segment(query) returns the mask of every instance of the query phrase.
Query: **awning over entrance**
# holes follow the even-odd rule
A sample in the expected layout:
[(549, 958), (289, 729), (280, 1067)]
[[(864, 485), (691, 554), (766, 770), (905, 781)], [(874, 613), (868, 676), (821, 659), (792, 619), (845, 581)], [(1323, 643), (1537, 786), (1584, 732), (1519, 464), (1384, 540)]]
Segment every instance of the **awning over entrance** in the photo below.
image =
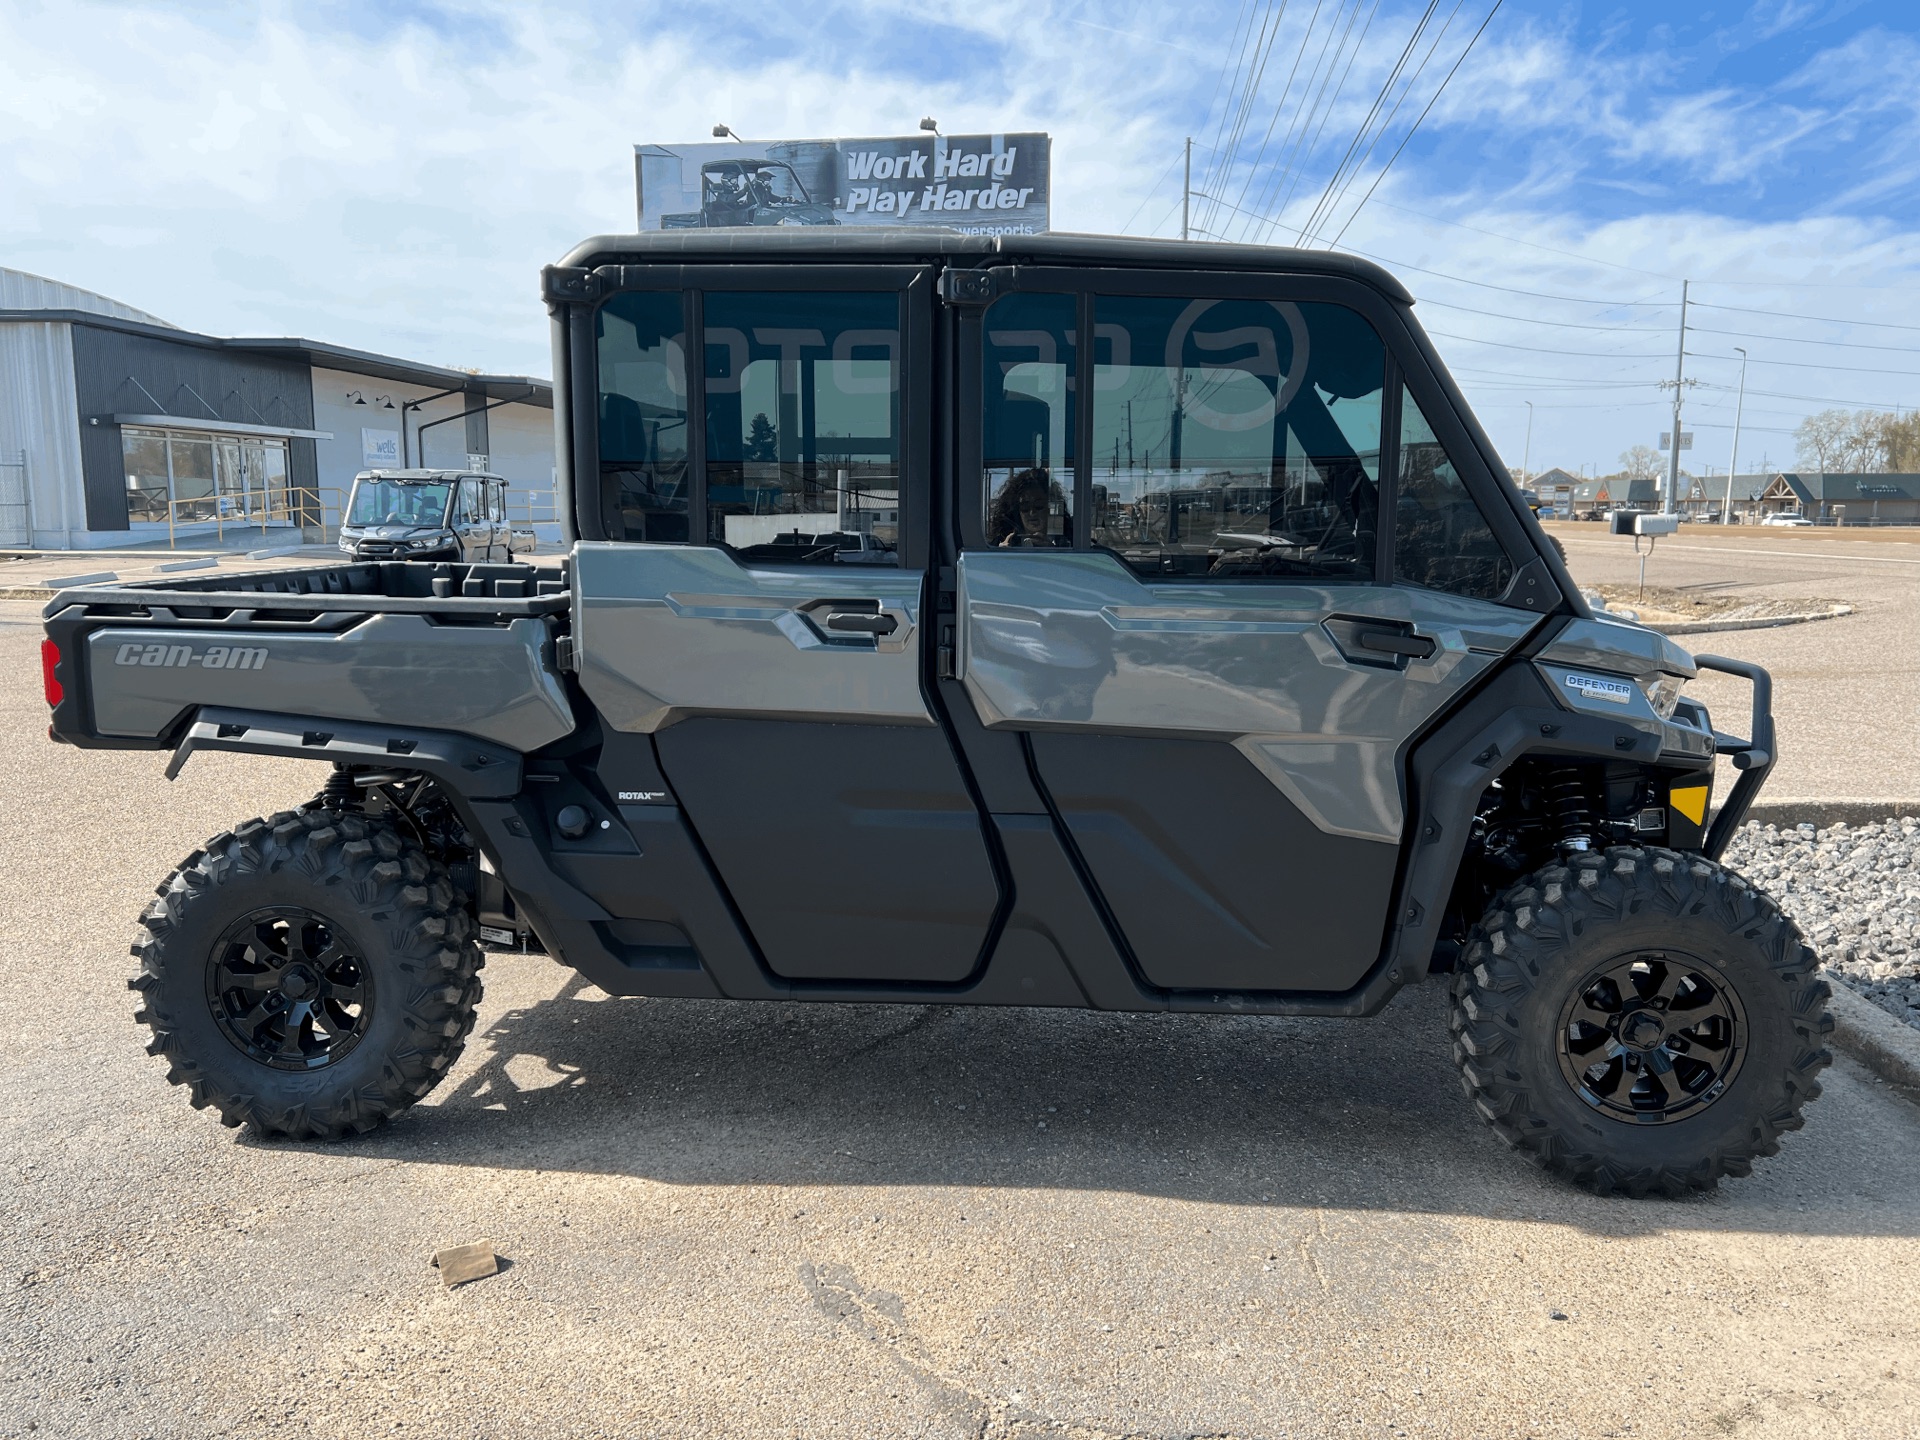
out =
[(225, 435), (330, 440), (334, 438), (332, 433), (315, 430), (163, 415), (117, 413), (105, 418), (117, 425), (214, 433)]

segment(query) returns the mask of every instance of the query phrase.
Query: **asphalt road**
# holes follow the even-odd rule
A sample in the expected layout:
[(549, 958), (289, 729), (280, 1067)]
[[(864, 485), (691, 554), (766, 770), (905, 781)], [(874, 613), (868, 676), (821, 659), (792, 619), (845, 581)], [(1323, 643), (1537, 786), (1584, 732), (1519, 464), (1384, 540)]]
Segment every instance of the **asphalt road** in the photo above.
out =
[[(431, 1100), (374, 1137), (339, 1145), (264, 1144), (224, 1129), (163, 1083), (123, 986), (133, 917), (173, 864), (220, 827), (304, 799), (320, 774), (298, 763), (201, 756), (170, 786), (155, 753), (81, 752), (45, 743), (34, 604), (0, 605), (0, 864), (12, 885), (0, 922), (0, 1436), (1237, 1436), (1911, 1436), (1920, 1405), (1920, 1110), (1843, 1061), (1802, 1131), (1753, 1177), (1693, 1203), (1601, 1201), (1551, 1182), (1505, 1152), (1467, 1109), (1447, 1058), (1437, 988), (1411, 993), (1374, 1022), (607, 1000), (543, 957), (494, 956), (477, 1041)], [(501, 1274), (449, 1293), (426, 1262), (434, 1249), (488, 1239), (512, 1262)]]

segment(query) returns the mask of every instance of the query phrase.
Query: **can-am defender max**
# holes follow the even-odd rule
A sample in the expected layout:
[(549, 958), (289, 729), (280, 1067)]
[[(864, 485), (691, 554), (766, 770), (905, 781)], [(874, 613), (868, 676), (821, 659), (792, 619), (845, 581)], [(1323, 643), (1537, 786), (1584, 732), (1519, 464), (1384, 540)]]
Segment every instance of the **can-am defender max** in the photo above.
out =
[[(134, 989), (170, 1078), (231, 1123), (307, 1139), (366, 1130), (428, 1093), (463, 1047), (480, 993), (481, 933), (525, 934), (612, 994), (1366, 1016), (1430, 974), (1447, 977), (1456, 1060), (1470, 1099), (1508, 1144), (1592, 1189), (1674, 1194), (1742, 1173), (1802, 1122), (1831, 1024), (1814, 956), (1772, 900), (1716, 861), (1774, 761), (1767, 674), (1589, 613), (1388, 273), (1327, 252), (1118, 240), (771, 228), (596, 238), (544, 273), (558, 376), (558, 472), (574, 544), (562, 565), (386, 563), (65, 591), (47, 607), (47, 684), (55, 739), (103, 747), (233, 751), (331, 762), (312, 803), (217, 836), (180, 866), (145, 913)], [(1702, 667), (1746, 677), (1754, 697), (1747, 739), (1720, 734), (1682, 687)], [(1717, 755), (1739, 772), (1716, 813), (1708, 811)], [(793, 534), (871, 536), (872, 546), (793, 545)]]

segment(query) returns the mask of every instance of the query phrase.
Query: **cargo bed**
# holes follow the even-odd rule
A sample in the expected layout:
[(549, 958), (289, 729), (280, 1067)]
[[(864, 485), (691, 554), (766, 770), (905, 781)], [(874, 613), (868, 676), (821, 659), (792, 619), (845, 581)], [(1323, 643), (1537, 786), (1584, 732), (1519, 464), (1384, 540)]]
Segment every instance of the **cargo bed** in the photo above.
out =
[(566, 565), (370, 562), (238, 576), (209, 576), (69, 589), (45, 606), (53, 683), (60, 692), (50, 732), (55, 740), (112, 748), (171, 748), (201, 707), (459, 733), (525, 752), (568, 734), (576, 722), (553, 652), (568, 623), (569, 585)]

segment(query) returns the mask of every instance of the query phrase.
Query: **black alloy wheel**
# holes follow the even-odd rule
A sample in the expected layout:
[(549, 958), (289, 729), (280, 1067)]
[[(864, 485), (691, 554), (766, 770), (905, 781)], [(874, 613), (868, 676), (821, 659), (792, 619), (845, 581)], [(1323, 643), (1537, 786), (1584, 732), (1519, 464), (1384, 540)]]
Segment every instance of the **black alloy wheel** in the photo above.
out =
[(278, 906), (254, 911), (228, 928), (216, 943), (207, 964), (206, 997), (222, 1034), (249, 1058), (278, 1070), (301, 1071), (320, 1069), (345, 1057), (365, 1034), (373, 1012), (373, 980), (367, 963), (322, 915), (298, 906)]
[(1722, 1096), (1739, 1071), (1745, 1050), (1745, 1017), (1737, 993), (1714, 968), (1693, 957), (1668, 951), (1630, 953), (1599, 968), (1571, 995), (1561, 1015), (1558, 1050), (1562, 1074), (1584, 1102), (1609, 1116), (1639, 1124), (1668, 1124), (1697, 1113)]

